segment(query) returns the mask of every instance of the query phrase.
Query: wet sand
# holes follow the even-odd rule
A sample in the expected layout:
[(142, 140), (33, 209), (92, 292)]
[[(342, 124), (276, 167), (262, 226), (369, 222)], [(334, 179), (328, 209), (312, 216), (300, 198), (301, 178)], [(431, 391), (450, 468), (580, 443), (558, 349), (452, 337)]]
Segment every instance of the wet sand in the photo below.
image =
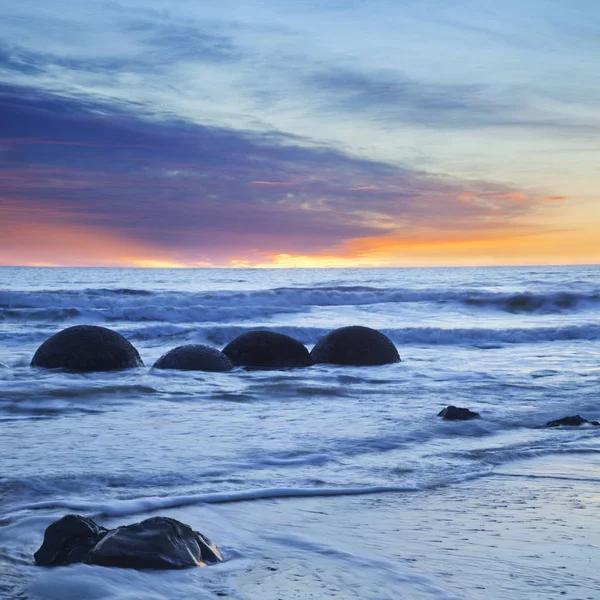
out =
[[(200, 598), (287, 600), (313, 600), (329, 598), (374, 600), (423, 599), (543, 599), (594, 600), (600, 598), (600, 573), (598, 569), (600, 529), (600, 475), (595, 452), (524, 460), (495, 470), (491, 475), (427, 492), (393, 493), (365, 496), (296, 498), (252, 501), (214, 506), (194, 505), (160, 512), (196, 526), (219, 543), (228, 561), (221, 565), (175, 572), (145, 572), (80, 565), (53, 569), (27, 568), (27, 582), (14, 580), (3, 591), (13, 597), (60, 600), (72, 597), (83, 599), (131, 599), (132, 584), (142, 597), (156, 600), (186, 598), (192, 585)], [(24, 542), (19, 563), (36, 545), (50, 516), (17, 520), (9, 535)], [(105, 520), (107, 526), (138, 520), (149, 513)], [(3, 574), (10, 577), (10, 566)]]
[[(356, 598), (394, 598), (595, 599), (600, 598), (600, 574), (598, 570), (600, 529), (600, 473), (595, 454), (564, 458), (554, 456), (516, 463), (488, 477), (441, 489), (432, 494), (392, 495), (364, 498), (321, 499), (271, 504), (267, 507), (256, 507), (257, 526), (261, 513), (269, 518), (263, 520), (263, 527), (278, 530), (269, 537), (280, 540), (282, 558), (252, 565), (247, 572), (237, 577), (237, 586), (251, 598), (279, 599)], [(351, 554), (357, 570), (349, 572), (336, 568), (336, 557)], [(232, 519), (243, 518), (236, 508), (226, 507)], [(248, 520), (248, 506), (241, 511)], [(339, 567), (348, 562), (345, 556)]]

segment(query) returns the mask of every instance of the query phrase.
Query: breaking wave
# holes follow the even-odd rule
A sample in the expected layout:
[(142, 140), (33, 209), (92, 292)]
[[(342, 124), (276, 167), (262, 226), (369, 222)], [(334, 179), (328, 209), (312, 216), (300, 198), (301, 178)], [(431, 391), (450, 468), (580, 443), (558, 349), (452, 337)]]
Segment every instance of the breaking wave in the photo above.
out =
[(552, 314), (600, 308), (600, 293), (574, 293), (569, 291), (506, 293), (471, 290), (405, 290), (359, 286), (337, 286), (318, 289), (295, 287), (248, 291), (224, 291), (193, 293), (177, 292), (155, 292), (133, 289), (106, 290), (100, 289), (47, 291), (43, 292), (0, 291), (0, 320), (47, 321), (66, 321), (84, 318), (100, 321), (164, 321), (180, 323), (226, 321), (263, 318), (274, 314), (301, 312), (311, 307), (376, 305), (394, 303), (425, 303), (431, 305), (459, 305), (470, 311), (495, 311), (524, 314)]

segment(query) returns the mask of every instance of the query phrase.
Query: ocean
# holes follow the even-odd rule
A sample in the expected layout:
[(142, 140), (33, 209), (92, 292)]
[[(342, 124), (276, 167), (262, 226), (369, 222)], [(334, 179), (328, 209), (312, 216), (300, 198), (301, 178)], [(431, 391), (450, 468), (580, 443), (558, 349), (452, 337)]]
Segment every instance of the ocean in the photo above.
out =
[[(0, 385), (0, 599), (324, 599), (600, 599), (600, 426), (540, 428), (547, 421), (577, 414), (589, 420), (600, 418), (600, 270), (596, 266), (391, 269), (190, 269), (0, 268)], [(204, 568), (159, 572), (77, 565), (48, 569), (35, 566), (32, 557), (50, 523), (66, 513), (80, 513), (110, 528), (160, 514), (177, 518), (210, 537), (222, 550), (226, 562)], [(375, 367), (316, 366), (300, 369), (214, 373), (151, 370), (152, 364), (166, 351), (186, 343), (205, 343), (220, 349), (242, 332), (264, 327), (297, 338), (310, 349), (328, 330), (347, 325), (363, 325), (382, 330), (396, 345), (403, 362)], [(97, 324), (120, 332), (138, 349), (146, 367), (120, 372), (79, 374), (30, 368), (29, 363), (40, 343), (59, 330), (77, 324)], [(436, 415), (449, 404), (472, 409), (481, 419), (449, 423)]]

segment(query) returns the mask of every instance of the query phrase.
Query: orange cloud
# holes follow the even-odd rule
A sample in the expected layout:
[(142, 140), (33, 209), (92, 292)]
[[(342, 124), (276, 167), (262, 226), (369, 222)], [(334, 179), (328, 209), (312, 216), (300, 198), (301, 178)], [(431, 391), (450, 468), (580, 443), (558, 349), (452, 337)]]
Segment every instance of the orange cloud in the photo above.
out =
[(76, 224), (70, 221), (71, 214), (56, 207), (51, 211), (30, 205), (26, 210), (18, 205), (2, 201), (4, 206), (0, 206), (0, 265), (45, 266), (111, 266), (182, 267), (187, 266), (168, 253), (99, 226)]
[(485, 235), (465, 234), (461, 232), (443, 235), (433, 232), (419, 236), (405, 236), (394, 235), (353, 239), (347, 241), (335, 251), (311, 255), (268, 253), (265, 261), (250, 264), (246, 260), (244, 265), (261, 268), (318, 267), (371, 267), (460, 266), (478, 266), (548, 264), (591, 264), (600, 263), (600, 241), (594, 231), (561, 231), (533, 234), (516, 231)]

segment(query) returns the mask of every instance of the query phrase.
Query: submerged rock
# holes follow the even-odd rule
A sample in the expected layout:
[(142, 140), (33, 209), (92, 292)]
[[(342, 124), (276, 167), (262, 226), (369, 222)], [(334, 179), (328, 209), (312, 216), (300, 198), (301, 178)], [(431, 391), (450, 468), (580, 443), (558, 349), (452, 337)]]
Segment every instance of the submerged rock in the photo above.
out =
[(543, 427), (574, 426), (579, 426), (586, 423), (596, 426), (600, 426), (600, 422), (596, 421), (589, 421), (583, 418), (579, 415), (565, 417), (560, 419), (547, 422)]
[(190, 344), (177, 347), (171, 350), (158, 359), (153, 366), (153, 368), (160, 369), (172, 369), (202, 371), (219, 372), (228, 371), (233, 368), (233, 364), (227, 356), (217, 349), (205, 345), (195, 344)]
[(46, 340), (37, 350), (31, 362), (31, 366), (47, 368), (62, 368), (80, 372), (109, 371), (144, 366), (137, 350), (121, 335), (109, 329), (97, 326), (80, 325), (65, 329)]
[(318, 341), (311, 352), (311, 356), (314, 363), (323, 363), (353, 366), (372, 366), (400, 362), (400, 357), (394, 344), (389, 338), (379, 331), (363, 326), (350, 326), (340, 328), (332, 331)]
[(437, 416), (441, 417), (445, 420), (469, 420), (477, 418), (481, 418), (480, 417), (479, 413), (472, 411), (467, 408), (458, 407), (451, 405), (439, 412)]
[(283, 334), (270, 331), (257, 330), (245, 333), (239, 336), (232, 341), (223, 349), (223, 353), (231, 360), (234, 365), (258, 368), (283, 368), (304, 367), (312, 364), (308, 350), (300, 341)]
[(77, 515), (67, 515), (49, 526), (46, 530), (42, 546), (34, 555), (35, 563), (41, 566), (61, 566), (80, 562), (105, 566), (141, 569), (178, 569), (197, 566), (204, 566), (208, 563), (222, 562), (223, 558), (217, 546), (204, 536), (187, 525), (167, 517), (153, 517), (132, 525), (123, 526), (109, 530), (96, 524), (93, 520)]

